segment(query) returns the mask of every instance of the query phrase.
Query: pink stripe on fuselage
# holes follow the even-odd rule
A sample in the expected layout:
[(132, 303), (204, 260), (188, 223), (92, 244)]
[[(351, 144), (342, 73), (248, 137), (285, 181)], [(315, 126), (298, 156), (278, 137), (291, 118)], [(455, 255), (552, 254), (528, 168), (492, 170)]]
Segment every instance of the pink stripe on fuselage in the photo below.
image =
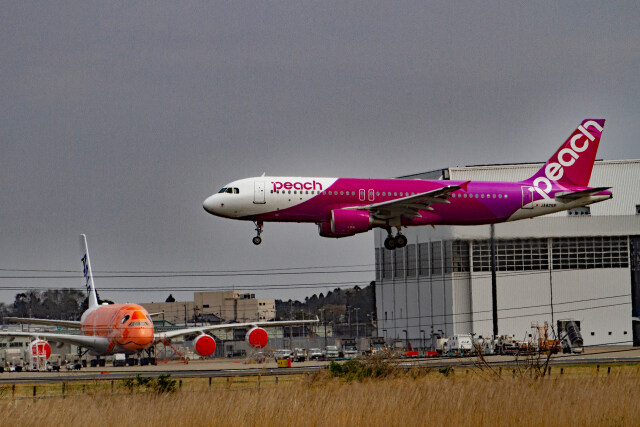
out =
[[(244, 217), (242, 219), (262, 221), (297, 222), (326, 222), (330, 220), (331, 210), (349, 207), (369, 205), (397, 199), (411, 195), (435, 190), (446, 186), (463, 184), (463, 181), (440, 181), (418, 180), (339, 178), (322, 193), (291, 207), (277, 211)], [(482, 224), (503, 221), (508, 218), (522, 206), (521, 183), (485, 182), (470, 182), (465, 189), (456, 190), (455, 195), (449, 198), (450, 204), (436, 203), (432, 205), (433, 211), (420, 211), (421, 216), (411, 219), (403, 218), (403, 225), (448, 224)], [(295, 198), (293, 194), (268, 194), (270, 198), (283, 197)], [(365, 201), (360, 200), (362, 190), (364, 190)], [(370, 200), (370, 190), (373, 190), (373, 200)]]

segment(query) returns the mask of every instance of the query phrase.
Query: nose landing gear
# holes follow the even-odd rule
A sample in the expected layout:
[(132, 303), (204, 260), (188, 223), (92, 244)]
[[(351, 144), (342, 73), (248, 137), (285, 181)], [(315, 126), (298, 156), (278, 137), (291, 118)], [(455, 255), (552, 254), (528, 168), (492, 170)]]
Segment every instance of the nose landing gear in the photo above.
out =
[(263, 222), (259, 221), (260, 222), (253, 222), (256, 226), (255, 230), (258, 234), (254, 237), (253, 237), (252, 241), (254, 245), (260, 245), (262, 241), (261, 237), (260, 236), (263, 231)]
[(384, 242), (385, 249), (391, 250), (400, 249), (406, 246), (408, 242), (407, 237), (401, 234), (400, 227), (397, 227), (398, 231), (396, 237), (392, 237), (391, 228), (387, 228), (388, 235)]

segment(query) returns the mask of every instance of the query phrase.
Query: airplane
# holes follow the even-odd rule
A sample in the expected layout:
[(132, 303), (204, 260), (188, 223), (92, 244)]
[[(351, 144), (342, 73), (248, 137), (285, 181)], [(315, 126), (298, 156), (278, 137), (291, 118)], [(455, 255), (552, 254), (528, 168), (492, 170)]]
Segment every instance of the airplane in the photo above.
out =
[(193, 344), (194, 349), (200, 356), (207, 357), (214, 353), (216, 346), (215, 339), (210, 333), (219, 330), (248, 329), (245, 339), (251, 347), (258, 349), (266, 347), (269, 337), (265, 327), (276, 327), (311, 324), (317, 324), (318, 320), (275, 321), (249, 322), (192, 327), (156, 333), (151, 316), (143, 306), (134, 303), (116, 304), (98, 303), (91, 267), (86, 235), (82, 234), (80, 240), (81, 246), (84, 251), (82, 258), (84, 281), (88, 296), (88, 308), (82, 315), (80, 321), (70, 321), (46, 319), (7, 317), (4, 319), (14, 322), (63, 327), (80, 330), (80, 334), (70, 334), (51, 332), (0, 332), (0, 338), (14, 339), (18, 337), (27, 337), (33, 339), (30, 344), (30, 350), (34, 356), (44, 356), (47, 360), (51, 353), (50, 341), (60, 345), (71, 344), (86, 349), (92, 356), (102, 356), (120, 353), (141, 355), (143, 351), (158, 343), (169, 344), (175, 338), (196, 335)]
[[(387, 230), (384, 248), (392, 250), (406, 246), (408, 240), (401, 232), (403, 227), (430, 225), (476, 225), (501, 223), (540, 216), (584, 206), (612, 198), (611, 187), (588, 187), (605, 119), (585, 119), (538, 172), (526, 180), (515, 182), (460, 181), (448, 180), (331, 178), (264, 176), (241, 179), (230, 183), (204, 200), (203, 207), (210, 214), (230, 219), (253, 221), (257, 234), (253, 239), (254, 245), (260, 245), (264, 222), (292, 222), (317, 224), (320, 236), (331, 238), (347, 237), (379, 227)], [(398, 231), (392, 236), (392, 227)]]

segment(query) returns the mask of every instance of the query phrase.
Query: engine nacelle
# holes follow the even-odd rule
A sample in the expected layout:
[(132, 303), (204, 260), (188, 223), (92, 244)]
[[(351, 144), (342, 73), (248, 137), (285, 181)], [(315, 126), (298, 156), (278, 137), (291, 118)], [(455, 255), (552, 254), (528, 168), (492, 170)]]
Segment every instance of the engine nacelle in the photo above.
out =
[(246, 342), (254, 348), (265, 348), (268, 343), (268, 335), (265, 329), (259, 327), (255, 327), (248, 331), (245, 337)]
[(47, 341), (40, 339), (38, 339), (31, 342), (30, 347), (31, 354), (33, 357), (40, 358), (44, 357), (45, 359), (49, 359), (51, 352), (51, 347)]
[(363, 211), (347, 209), (337, 209), (331, 211), (331, 221), (328, 223), (319, 223), (319, 235), (325, 237), (334, 237), (336, 238), (350, 236), (370, 230), (376, 223), (368, 211)]
[(206, 357), (211, 356), (215, 352), (216, 346), (215, 340), (211, 335), (202, 334), (194, 339), (194, 348), (197, 353), (201, 356)]

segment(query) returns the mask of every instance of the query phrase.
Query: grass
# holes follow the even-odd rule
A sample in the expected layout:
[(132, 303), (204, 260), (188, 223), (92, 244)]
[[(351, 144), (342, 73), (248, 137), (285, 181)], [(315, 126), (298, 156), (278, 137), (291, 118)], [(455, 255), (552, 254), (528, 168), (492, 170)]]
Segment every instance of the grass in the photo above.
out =
[(478, 369), (448, 371), (404, 371), (390, 367), (367, 374), (366, 366), (352, 363), (344, 369), (332, 368), (313, 375), (281, 378), (276, 384), (274, 377), (255, 378), (236, 378), (231, 381), (213, 379), (210, 390), (207, 378), (187, 380), (174, 393), (157, 393), (145, 384), (129, 390), (119, 381), (112, 395), (109, 386), (92, 389), (89, 384), (84, 394), (42, 399), (12, 399), (5, 394), (0, 401), (0, 423), (5, 426), (52, 425), (92, 425), (137, 426), (141, 424), (153, 426), (204, 425), (236, 426), (252, 425), (267, 426), (296, 425), (310, 426), (403, 425), (598, 425), (627, 426), (640, 425), (640, 412), (637, 405), (640, 394), (640, 368), (636, 366), (614, 366), (609, 376), (605, 367), (574, 370), (567, 367), (561, 377), (559, 368), (554, 366), (551, 377), (539, 378), (515, 377), (505, 370), (501, 377), (488, 376)]

